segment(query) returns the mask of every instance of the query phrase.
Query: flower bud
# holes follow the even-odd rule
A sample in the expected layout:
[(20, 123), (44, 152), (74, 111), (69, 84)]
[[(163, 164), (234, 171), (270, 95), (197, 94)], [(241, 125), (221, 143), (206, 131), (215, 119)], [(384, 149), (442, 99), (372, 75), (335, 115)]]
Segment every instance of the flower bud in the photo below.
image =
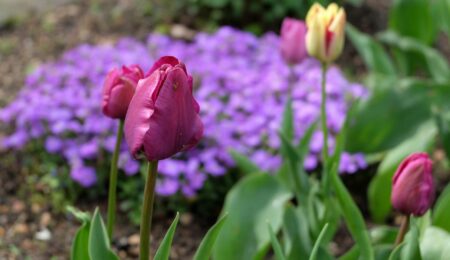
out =
[(280, 47), (282, 56), (288, 63), (293, 64), (299, 63), (301, 61), (307, 56), (305, 44), (306, 26), (304, 22), (296, 19), (289, 18), (285, 18), (283, 21), (281, 31), (281, 38)]
[(142, 152), (149, 161), (159, 160), (167, 158), (181, 151), (190, 149), (198, 143), (203, 134), (203, 125), (199, 116), (199, 106), (193, 96), (192, 77), (187, 73), (185, 65), (174, 57), (166, 56), (159, 59), (150, 70), (147, 77), (139, 81), (135, 94), (130, 103), (125, 121), (124, 130), (126, 140), (131, 152), (135, 158)]
[(136, 84), (137, 86), (138, 81), (144, 77), (144, 74), (141, 68), (137, 65), (133, 65), (129, 67), (124, 66), (120, 69), (116, 68), (112, 69), (108, 74), (105, 81), (103, 89), (103, 95), (102, 110), (105, 115), (112, 118), (119, 119), (124, 119), (126, 115), (129, 104), (135, 92)]
[(432, 162), (426, 153), (413, 153), (406, 158), (399, 166), (393, 178), (393, 184), (391, 197), (391, 201), (394, 208), (407, 215), (412, 214), (416, 216), (422, 216), (430, 207), (434, 198), (434, 187), (432, 175)]
[(339, 7), (334, 3), (329, 4), (325, 10), (320, 4), (316, 3), (310, 8), (306, 17), (306, 21), (308, 29), (306, 37), (306, 47), (309, 55), (314, 57), (325, 63), (329, 63), (335, 60), (341, 53), (344, 45), (346, 17), (344, 9)]

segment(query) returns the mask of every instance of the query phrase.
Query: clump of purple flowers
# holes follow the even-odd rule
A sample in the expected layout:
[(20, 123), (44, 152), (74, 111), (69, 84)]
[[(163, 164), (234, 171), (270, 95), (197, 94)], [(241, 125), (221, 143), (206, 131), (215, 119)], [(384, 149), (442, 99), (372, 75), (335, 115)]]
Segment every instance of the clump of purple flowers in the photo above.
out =
[[(199, 33), (192, 42), (176, 40), (157, 34), (151, 34), (145, 44), (129, 38), (123, 39), (113, 46), (82, 45), (64, 54), (58, 61), (42, 65), (26, 78), (25, 86), (14, 102), (0, 111), (0, 120), (13, 126), (14, 132), (3, 140), (3, 147), (19, 149), (34, 139), (44, 139), (46, 152), (62, 154), (70, 165), (72, 178), (86, 188), (96, 183), (95, 163), (102, 151), (112, 152), (114, 148), (116, 121), (104, 116), (100, 111), (102, 85), (106, 74), (111, 68), (123, 65), (138, 64), (146, 70), (161, 55), (175, 55), (185, 62), (194, 78), (195, 95), (201, 107), (201, 116), (205, 126), (204, 138), (196, 149), (160, 163), (160, 178), (157, 184), (157, 192), (161, 195), (170, 195), (180, 191), (186, 196), (193, 196), (202, 186), (208, 176), (219, 176), (225, 174), (234, 165), (227, 149), (232, 148), (246, 155), (264, 170), (274, 171), (282, 164), (278, 151), (280, 141), (277, 135), (290, 83), (292, 91), (295, 118), (296, 138), (300, 139), (308, 127), (320, 116), (320, 64), (312, 59), (308, 59), (293, 68), (293, 74), (278, 52), (278, 37), (270, 32), (260, 38), (225, 26), (213, 34)], [(350, 100), (367, 95), (363, 86), (348, 82), (337, 67), (332, 67), (327, 74), (327, 103), (328, 125), (331, 131), (330, 142), (332, 149), (335, 136), (342, 126)], [(319, 129), (314, 135), (310, 147), (310, 152), (303, 165), (308, 171), (318, 167), (322, 144), (322, 134)], [(341, 173), (353, 173), (366, 166), (363, 155), (343, 153), (340, 168)], [(131, 175), (139, 171), (138, 162), (132, 159), (124, 142), (118, 165), (126, 174)]]

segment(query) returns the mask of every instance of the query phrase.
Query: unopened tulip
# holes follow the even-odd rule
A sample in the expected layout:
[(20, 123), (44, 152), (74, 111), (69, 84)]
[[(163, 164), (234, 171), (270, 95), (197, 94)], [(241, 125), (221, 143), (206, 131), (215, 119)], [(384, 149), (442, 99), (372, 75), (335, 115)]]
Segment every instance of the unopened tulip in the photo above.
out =
[(157, 61), (150, 71), (150, 75), (139, 81), (136, 92), (131, 101), (125, 121), (125, 137), (132, 154), (135, 158), (142, 152), (149, 161), (165, 159), (181, 151), (186, 150), (196, 145), (199, 141), (203, 133), (203, 125), (199, 116), (199, 106), (193, 97), (192, 78), (187, 72), (184, 64), (174, 57), (166, 56)]
[(144, 74), (141, 68), (137, 65), (133, 65), (128, 67), (124, 66), (121, 68), (115, 68), (110, 71), (107, 76), (104, 84), (103, 91), (103, 95), (102, 110), (105, 115), (112, 118), (120, 119), (124, 119), (126, 115), (129, 104), (135, 92), (135, 89), (139, 80), (143, 78)]
[(309, 55), (314, 57), (325, 63), (329, 63), (335, 60), (341, 53), (344, 45), (346, 17), (344, 9), (339, 7), (334, 3), (329, 4), (325, 10), (320, 4), (316, 3), (310, 8), (306, 17), (306, 21), (308, 30), (306, 37), (306, 47)]
[(303, 60), (307, 56), (305, 44), (306, 26), (304, 22), (296, 19), (289, 18), (285, 18), (283, 21), (281, 31), (281, 38), (280, 47), (282, 56), (288, 63), (292, 64), (296, 64)]
[(430, 207), (434, 198), (434, 188), (432, 174), (432, 162), (426, 153), (413, 153), (406, 158), (399, 166), (393, 178), (393, 185), (391, 199), (394, 208), (407, 215), (412, 214), (416, 216), (422, 216)]

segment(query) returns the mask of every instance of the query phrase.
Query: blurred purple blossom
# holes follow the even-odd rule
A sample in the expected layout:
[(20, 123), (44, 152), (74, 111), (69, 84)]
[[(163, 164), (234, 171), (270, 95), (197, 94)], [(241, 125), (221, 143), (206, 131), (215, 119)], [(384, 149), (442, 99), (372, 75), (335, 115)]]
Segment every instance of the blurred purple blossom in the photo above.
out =
[[(110, 152), (114, 149), (117, 121), (104, 116), (100, 111), (102, 84), (107, 73), (111, 68), (123, 65), (138, 64), (146, 70), (155, 60), (164, 55), (175, 55), (186, 64), (189, 71), (194, 77), (194, 94), (201, 106), (201, 116), (205, 126), (205, 136), (197, 148), (160, 163), (157, 191), (160, 195), (171, 195), (180, 191), (186, 196), (194, 196), (209, 175), (218, 176), (225, 174), (234, 164), (227, 150), (232, 148), (246, 155), (264, 170), (274, 171), (281, 165), (281, 158), (277, 152), (280, 144), (278, 132), (289, 86), (290, 70), (278, 51), (279, 39), (277, 35), (268, 33), (259, 38), (249, 33), (223, 27), (213, 34), (200, 33), (189, 43), (158, 34), (151, 34), (145, 44), (130, 38), (121, 39), (116, 45), (81, 45), (67, 52), (57, 61), (41, 65), (26, 78), (24, 87), (14, 102), (0, 110), (0, 120), (11, 125), (14, 132), (3, 140), (4, 148), (19, 149), (32, 139), (43, 138), (46, 152), (62, 154), (70, 163), (72, 178), (83, 186), (92, 186), (96, 181), (95, 160), (102, 151)], [(311, 124), (318, 119), (320, 107), (320, 64), (312, 59), (307, 59), (293, 68), (295, 83), (291, 86), (295, 119), (296, 139), (300, 139)], [(342, 126), (348, 106), (353, 99), (366, 96), (367, 92), (363, 86), (349, 82), (337, 67), (331, 67), (327, 74), (327, 102), (328, 126), (331, 130), (330, 149), (333, 149), (334, 137)], [(321, 152), (322, 134), (319, 128), (312, 138), (309, 155), (305, 159), (304, 167), (311, 171), (318, 166)], [(352, 173), (366, 166), (363, 155), (343, 153), (340, 169), (341, 173)], [(139, 172), (139, 163), (131, 158), (124, 142), (118, 166), (129, 176)]]

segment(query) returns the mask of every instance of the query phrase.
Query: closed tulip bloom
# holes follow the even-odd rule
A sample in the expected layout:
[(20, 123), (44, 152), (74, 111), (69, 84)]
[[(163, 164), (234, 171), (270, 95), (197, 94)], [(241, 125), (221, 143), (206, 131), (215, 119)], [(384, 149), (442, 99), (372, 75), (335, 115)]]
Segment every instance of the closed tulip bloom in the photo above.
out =
[(413, 153), (406, 158), (399, 166), (393, 178), (393, 185), (391, 199), (394, 208), (407, 215), (412, 214), (416, 216), (422, 216), (430, 207), (434, 198), (434, 187), (432, 175), (432, 162), (426, 153)]
[(179, 61), (174, 57), (166, 56), (159, 59), (150, 70), (147, 77), (139, 81), (135, 94), (130, 103), (124, 129), (126, 141), (134, 157), (137, 157), (142, 152), (149, 161), (160, 160), (170, 157), (179, 152), (190, 149), (198, 143), (203, 133), (203, 125), (199, 116), (199, 106), (193, 96), (192, 77), (187, 73), (185, 65)]
[(329, 4), (325, 10), (320, 4), (316, 3), (310, 8), (306, 17), (306, 21), (308, 30), (306, 37), (306, 47), (309, 54), (314, 57), (325, 63), (329, 63), (335, 60), (341, 53), (344, 45), (346, 17), (344, 9), (339, 7), (334, 3)]
[(283, 21), (281, 31), (281, 38), (280, 47), (282, 56), (288, 63), (292, 64), (296, 64), (303, 60), (307, 56), (305, 44), (306, 26), (304, 22), (296, 19), (289, 18), (285, 18)]
[(132, 65), (132, 66), (112, 69), (108, 74), (105, 81), (103, 89), (103, 94), (102, 111), (106, 116), (117, 119), (124, 119), (126, 115), (129, 104), (135, 92), (138, 81), (144, 77), (144, 74), (141, 68), (137, 65)]

